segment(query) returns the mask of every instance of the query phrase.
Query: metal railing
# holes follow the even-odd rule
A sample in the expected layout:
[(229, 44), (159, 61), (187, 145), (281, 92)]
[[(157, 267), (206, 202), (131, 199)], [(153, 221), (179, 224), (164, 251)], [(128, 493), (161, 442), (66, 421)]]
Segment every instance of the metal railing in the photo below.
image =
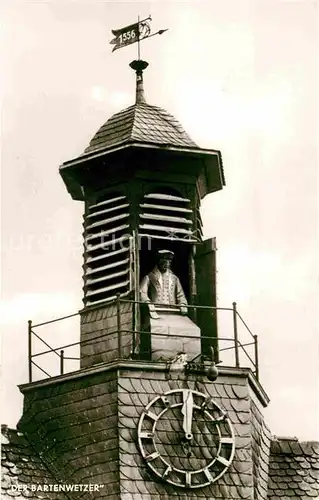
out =
[[(65, 373), (65, 361), (70, 360), (79, 362), (81, 357), (69, 356), (65, 355), (66, 350), (76, 347), (80, 348), (95, 341), (100, 340), (109, 336), (110, 332), (99, 334), (95, 337), (71, 343), (57, 347), (53, 347), (36, 332), (34, 330), (41, 327), (79, 316), (82, 313), (78, 312), (73, 314), (37, 324), (33, 324), (31, 320), (28, 321), (28, 366), (29, 382), (33, 382), (33, 366), (46, 376), (50, 378), (59, 374), (61, 375)], [(222, 311), (226, 311), (232, 315), (232, 334), (230, 337), (216, 336), (205, 336), (201, 335), (200, 339), (218, 343), (224, 342), (230, 344), (232, 344), (218, 349), (218, 355), (226, 351), (233, 351), (234, 359), (231, 365), (237, 368), (245, 366), (240, 360), (240, 355), (244, 355), (244, 363), (248, 363), (258, 381), (259, 377), (258, 336), (252, 333), (250, 329), (238, 311), (236, 302), (232, 302), (232, 307), (219, 307), (188, 305), (188, 310), (193, 312), (194, 316), (197, 311), (207, 310), (216, 313)], [(116, 306), (117, 338), (117, 359), (141, 359), (137, 341), (137, 337), (147, 334), (152, 337), (167, 337), (167, 334), (154, 333), (137, 329), (123, 329), (121, 322), (121, 305), (125, 303), (135, 306), (145, 305), (145, 302), (131, 300), (118, 297), (115, 302)], [(59, 373), (51, 375), (33, 359), (53, 353), (57, 356), (59, 363)], [(123, 351), (122, 340), (125, 333), (131, 335), (131, 348), (129, 356), (124, 356)], [(33, 353), (33, 341), (35, 337), (42, 344), (48, 349)], [(239, 326), (243, 326), (245, 331), (249, 336), (249, 341), (242, 341), (239, 334)], [(172, 338), (184, 338), (183, 335), (172, 334)], [(188, 336), (187, 338), (199, 340), (199, 337)], [(167, 304), (154, 304), (157, 306), (167, 307)], [(249, 353), (247, 348), (251, 348), (253, 352)], [(78, 370), (79, 367), (74, 370), (67, 370), (70, 372)]]

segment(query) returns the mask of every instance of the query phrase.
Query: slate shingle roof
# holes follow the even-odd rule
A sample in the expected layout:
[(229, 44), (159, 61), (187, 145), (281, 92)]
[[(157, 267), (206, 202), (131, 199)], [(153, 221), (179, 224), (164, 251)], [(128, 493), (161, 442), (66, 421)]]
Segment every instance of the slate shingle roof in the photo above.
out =
[(98, 131), (94, 136), (85, 151), (86, 154), (111, 147), (130, 142), (138, 142), (185, 147), (197, 148), (197, 146), (187, 134), (177, 120), (170, 114), (162, 108), (150, 105), (146, 103), (137, 103), (113, 115)]
[(283, 500), (290, 499), (309, 500), (310, 498), (319, 499), (319, 443), (311, 442), (302, 442), (292, 439), (277, 439), (272, 441), (270, 453), (268, 493), (268, 499), (271, 500), (279, 499)]
[(63, 492), (37, 491), (32, 491), (31, 486), (41, 485), (41, 491), (44, 485), (52, 485), (58, 483), (54, 479), (41, 459), (32, 448), (23, 434), (15, 429), (7, 429), (6, 426), (2, 426), (1, 431), (1, 500), (7, 500), (31, 498), (35, 500), (64, 500), (67, 498)]

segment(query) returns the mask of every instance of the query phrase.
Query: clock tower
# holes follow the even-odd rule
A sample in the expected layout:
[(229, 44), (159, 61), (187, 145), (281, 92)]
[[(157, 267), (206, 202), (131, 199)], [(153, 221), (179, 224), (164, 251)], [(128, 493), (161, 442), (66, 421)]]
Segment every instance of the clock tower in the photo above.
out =
[(136, 74), (136, 103), (113, 115), (96, 133), (82, 155), (63, 164), (60, 173), (71, 197), (84, 203), (84, 223), (83, 306), (81, 310), (80, 349), (80, 369), (75, 372), (21, 386), (25, 399), (25, 410), (18, 426), (34, 444), (35, 451), (43, 457), (46, 466), (60, 482), (98, 485), (99, 489), (88, 491), (85, 497), (114, 500), (205, 499), (267, 499), (270, 434), (264, 423), (262, 410), (268, 403), (268, 398), (259, 382), (257, 371), (239, 363), (237, 331), (232, 346), (236, 354), (234, 366), (219, 366), (220, 350), (217, 326), (216, 281), (216, 248), (214, 239), (203, 241), (200, 205), (203, 197), (222, 189), (225, 184), (221, 153), (217, 150), (198, 148), (174, 117), (162, 108), (148, 104), (144, 96), (143, 73), (149, 64), (138, 59), (129, 64)]

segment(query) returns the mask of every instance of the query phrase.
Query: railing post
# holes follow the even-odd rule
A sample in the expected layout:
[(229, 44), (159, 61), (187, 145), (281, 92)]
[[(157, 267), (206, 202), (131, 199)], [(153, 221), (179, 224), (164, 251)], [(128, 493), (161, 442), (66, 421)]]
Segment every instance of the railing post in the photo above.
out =
[(258, 348), (258, 336), (256, 335), (254, 335), (254, 339), (255, 343), (254, 342), (255, 356), (255, 374), (258, 381), (259, 379), (259, 365)]
[(121, 320), (120, 301), (120, 295), (118, 292), (117, 297), (116, 303), (117, 315), (117, 322), (118, 340), (118, 358), (121, 359)]
[(28, 320), (28, 367), (29, 379), (29, 383), (32, 382), (32, 320)]
[(238, 367), (240, 366), (239, 361), (239, 357), (238, 338), (237, 317), (237, 306), (236, 302), (233, 302), (233, 321), (234, 333), (235, 361), (235, 366)]
[(140, 265), (139, 261), (140, 239), (139, 234), (137, 230), (133, 230), (133, 234), (130, 240), (130, 244), (133, 263), (133, 274), (131, 274), (133, 279), (134, 297), (135, 299), (133, 304), (131, 304), (133, 315), (132, 342), (132, 355), (134, 358), (139, 335), (139, 331), (141, 330), (140, 311), (140, 304), (136, 303), (138, 302), (140, 297), (139, 287)]
[(64, 350), (61, 350), (60, 353), (60, 374), (63, 375), (64, 373)]

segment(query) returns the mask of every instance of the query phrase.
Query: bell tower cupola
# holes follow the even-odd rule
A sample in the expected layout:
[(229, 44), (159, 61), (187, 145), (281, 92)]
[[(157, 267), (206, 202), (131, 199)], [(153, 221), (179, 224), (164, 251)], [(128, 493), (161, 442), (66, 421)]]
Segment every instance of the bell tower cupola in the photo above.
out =
[[(144, 94), (143, 73), (149, 64), (142, 60), (135, 60), (129, 65), (136, 72), (136, 99), (133, 105), (113, 115), (96, 133), (82, 155), (63, 164), (60, 168), (61, 175), (72, 198), (84, 202), (84, 274), (82, 322), (82, 367), (111, 359), (115, 354), (111, 346), (114, 333), (111, 319), (117, 297), (137, 302), (148, 296), (140, 292), (141, 281), (158, 265), (159, 253), (164, 250), (171, 253), (172, 274), (177, 278), (187, 305), (195, 305), (199, 297), (203, 305), (215, 305), (214, 274), (214, 241), (203, 242), (200, 209), (201, 199), (208, 194), (223, 189), (224, 178), (220, 151), (199, 148), (184, 130), (178, 121), (164, 109), (147, 103)], [(213, 312), (197, 314), (192, 309), (188, 309), (175, 327), (188, 330), (187, 321), (197, 325), (203, 337), (213, 337), (217, 347), (217, 322)], [(126, 329), (131, 332), (143, 326), (152, 332), (152, 303), (149, 311), (139, 304), (121, 304)], [(152, 357), (153, 347), (148, 339), (143, 349), (143, 340), (135, 339), (133, 346), (127, 337), (123, 345), (127, 355), (144, 352), (143, 356)], [(210, 270), (205, 277), (201, 271), (203, 259), (210, 264)], [(197, 349), (210, 352), (203, 339), (192, 354), (199, 354)], [(97, 335), (103, 335), (103, 342), (91, 345), (89, 336), (96, 339)], [(101, 329), (97, 319), (94, 327), (94, 309), (97, 318), (106, 315)], [(170, 297), (170, 313), (173, 305), (178, 306), (177, 297)], [(86, 331), (88, 316), (91, 332)], [(175, 345), (177, 350), (183, 349), (184, 345)], [(157, 301), (165, 296), (156, 295)], [(173, 328), (169, 321), (167, 328)]]

